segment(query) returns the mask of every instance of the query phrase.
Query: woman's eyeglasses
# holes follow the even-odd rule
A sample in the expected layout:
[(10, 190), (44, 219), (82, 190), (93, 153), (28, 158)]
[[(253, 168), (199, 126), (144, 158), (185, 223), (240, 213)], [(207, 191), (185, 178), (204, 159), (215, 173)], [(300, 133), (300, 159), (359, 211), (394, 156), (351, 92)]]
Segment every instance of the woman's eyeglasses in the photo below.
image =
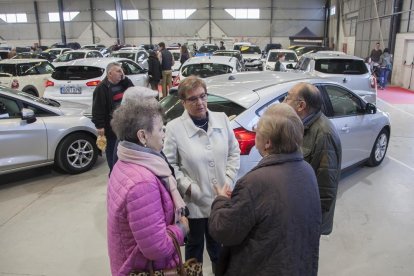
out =
[(193, 96), (186, 99), (184, 100), (194, 105), (198, 102), (199, 99), (204, 102), (207, 101), (208, 95), (207, 93), (204, 93), (199, 96)]

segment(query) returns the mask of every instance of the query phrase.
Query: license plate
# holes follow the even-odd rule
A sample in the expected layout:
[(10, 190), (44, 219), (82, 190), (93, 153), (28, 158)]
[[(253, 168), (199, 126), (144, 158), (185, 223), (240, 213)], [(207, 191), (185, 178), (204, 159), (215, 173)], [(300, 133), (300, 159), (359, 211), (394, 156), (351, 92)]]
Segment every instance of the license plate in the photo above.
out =
[(65, 86), (66, 87), (61, 87), (60, 89), (60, 93), (63, 94), (81, 94), (82, 89), (81, 88), (81, 87)]

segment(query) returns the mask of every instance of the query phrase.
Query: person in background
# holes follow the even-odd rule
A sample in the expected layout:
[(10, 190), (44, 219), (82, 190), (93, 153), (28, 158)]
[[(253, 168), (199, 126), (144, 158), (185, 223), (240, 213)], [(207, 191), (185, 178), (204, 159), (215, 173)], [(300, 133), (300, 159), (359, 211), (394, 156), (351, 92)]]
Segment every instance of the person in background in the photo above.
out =
[(162, 71), (162, 82), (161, 80), (162, 88), (162, 96), (163, 98), (167, 96), (168, 94), (168, 88), (172, 88), (172, 67), (174, 64), (174, 59), (170, 51), (165, 48), (165, 43), (160, 41), (159, 46), (158, 58), (160, 62)]
[(384, 89), (386, 87), (388, 80), (390, 74), (392, 70), (392, 57), (389, 52), (389, 48), (385, 48), (383, 54), (381, 55), (379, 63), (380, 67), (379, 87), (380, 89)]
[(190, 54), (188, 50), (186, 45), (182, 45), (180, 49), (180, 61), (181, 65), (185, 63), (184, 62), (190, 58)]
[(213, 203), (209, 223), (209, 230), (212, 237), (223, 244), (228, 250), (228, 262), (225, 267), (219, 267), (222, 275), (299, 275), (316, 276), (318, 269), (319, 243), (320, 235), (321, 213), (317, 181), (313, 169), (303, 158), (300, 148), (303, 138), (303, 125), (299, 117), (288, 104), (274, 104), (268, 108), (258, 122), (256, 129), (255, 145), (262, 158), (258, 165), (244, 176), (238, 180), (233, 191), (226, 185), (222, 187), (214, 186), (218, 195)]
[(285, 103), (289, 104), (296, 112), (301, 119), (305, 128), (302, 149), (305, 160), (311, 165), (315, 172), (318, 182), (322, 213), (321, 235), (327, 235), (332, 232), (335, 207), (339, 178), (340, 180), (342, 150), (339, 136), (333, 124), (321, 111), (322, 103), (322, 98), (319, 90), (312, 84), (302, 82), (293, 86), (289, 91), (285, 99)]
[(92, 114), (92, 121), (97, 129), (98, 135), (102, 136), (106, 136), (107, 144), (105, 152), (108, 165), (111, 173), (113, 165), (113, 153), (115, 145), (117, 139), (116, 136), (112, 130), (110, 123), (113, 110), (120, 105), (124, 93), (126, 89), (133, 86), (133, 84), (129, 78), (125, 77), (121, 64), (117, 62), (112, 62), (107, 65), (106, 72), (107, 74), (105, 78), (95, 89), (93, 93)]
[(164, 148), (164, 152), (169, 162), (175, 170), (175, 174), (180, 192), (183, 196), (190, 212), (189, 221), (190, 232), (185, 248), (185, 259), (196, 258), (199, 262), (203, 262), (204, 241), (206, 240), (207, 251), (211, 260), (214, 273), (219, 256), (221, 245), (210, 236), (208, 228), (211, 204), (216, 196), (212, 185), (232, 185), (237, 175), (240, 165), (240, 149), (229, 121), (225, 113), (209, 111), (207, 105), (207, 90), (205, 82), (198, 77), (190, 76), (183, 80), (178, 87), (178, 95), (185, 110), (181, 116), (169, 122), (166, 127), (166, 138)]
[(371, 61), (374, 63), (379, 63), (380, 59), (380, 57), (382, 54), (382, 50), (380, 48), (380, 44), (381, 43), (377, 42), (374, 49), (372, 49), (370, 56), (371, 57)]
[(225, 45), (224, 47), (224, 42), (222, 41), (220, 41), (220, 45), (219, 50), (226, 50)]
[(115, 110), (111, 124), (114, 131), (121, 141), (118, 147), (118, 154), (119, 160), (115, 165), (111, 174), (107, 190), (107, 226), (108, 248), (112, 275), (128, 275), (134, 271), (148, 271), (151, 262), (155, 270), (173, 268), (177, 266), (179, 258), (174, 246), (171, 234), (175, 236), (179, 244), (183, 244), (184, 238), (189, 231), (187, 218), (183, 214), (185, 204), (178, 191), (176, 182), (167, 163), (160, 153), (162, 149), (165, 135), (162, 117), (163, 113), (160, 104), (154, 99), (142, 98), (128, 100)]
[(148, 72), (149, 82), (151, 86), (152, 89), (157, 91), (158, 93), (158, 86), (160, 81), (162, 77), (162, 74), (161, 65), (155, 51), (151, 50), (148, 50), (149, 55), (148, 60)]
[(280, 71), (285, 72), (286, 70), (286, 69), (283, 63), (285, 60), (285, 53), (281, 52), (279, 53), (278, 54), (278, 59), (275, 64), (274, 71)]

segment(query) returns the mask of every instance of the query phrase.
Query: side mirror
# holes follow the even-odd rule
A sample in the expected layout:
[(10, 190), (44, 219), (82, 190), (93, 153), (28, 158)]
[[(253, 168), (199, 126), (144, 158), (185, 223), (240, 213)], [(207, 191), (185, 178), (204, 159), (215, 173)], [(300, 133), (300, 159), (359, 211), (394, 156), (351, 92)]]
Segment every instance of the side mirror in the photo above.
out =
[(294, 69), (293, 64), (287, 64), (286, 67), (286, 69)]
[(377, 111), (377, 109), (375, 105), (371, 103), (367, 103), (365, 107), (365, 110), (366, 114), (375, 114)]
[(36, 117), (33, 110), (25, 108), (23, 108), (21, 112), (21, 119), (26, 121), (28, 124), (33, 123), (36, 121)]

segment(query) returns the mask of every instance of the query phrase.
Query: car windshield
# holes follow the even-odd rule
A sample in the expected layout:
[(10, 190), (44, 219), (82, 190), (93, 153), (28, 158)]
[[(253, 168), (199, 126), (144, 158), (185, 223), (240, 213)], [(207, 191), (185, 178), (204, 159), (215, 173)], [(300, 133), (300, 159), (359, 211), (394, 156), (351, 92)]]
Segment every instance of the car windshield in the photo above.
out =
[(59, 62), (64, 62), (79, 59), (81, 59), (85, 57), (85, 53), (83, 52), (74, 52), (70, 53), (66, 53), (60, 56), (55, 60)]
[(203, 53), (211, 53), (218, 50), (218, 46), (214, 45), (204, 45), (199, 48), (198, 52)]
[(190, 64), (182, 68), (182, 74), (185, 78), (191, 75), (195, 75), (201, 77), (201, 78), (205, 78), (218, 75), (230, 73), (234, 70), (233, 69), (232, 67), (228, 65), (215, 63), (203, 63), (199, 64)]
[[(288, 52), (285, 52), (285, 62), (296, 62), (298, 61), (296, 55), (292, 53)], [(278, 58), (278, 54), (281, 52), (272, 52), (269, 54), (268, 61), (271, 62), (276, 62)]]
[(317, 59), (315, 62), (315, 70), (322, 73), (331, 74), (340, 74), (359, 75), (364, 74), (369, 72), (363, 60), (347, 59)]
[[(212, 95), (208, 95), (207, 105), (209, 110), (219, 112), (223, 112), (231, 119), (242, 113), (245, 109), (245, 108), (227, 99), (218, 96)], [(182, 115), (184, 109), (180, 99), (178, 97), (177, 93), (172, 93), (159, 102), (165, 112), (165, 124), (172, 120)]]
[(257, 46), (241, 46), (240, 49), (241, 53), (244, 54), (261, 54), (261, 51), (259, 47)]
[(172, 52), (172, 54), (174, 58), (175, 61), (179, 61), (180, 57), (180, 53), (178, 52)]
[(105, 69), (103, 68), (96, 67), (90, 66), (58, 66), (52, 74), (52, 78), (58, 80), (86, 80), (96, 78), (101, 78), (101, 77), (104, 73)]

